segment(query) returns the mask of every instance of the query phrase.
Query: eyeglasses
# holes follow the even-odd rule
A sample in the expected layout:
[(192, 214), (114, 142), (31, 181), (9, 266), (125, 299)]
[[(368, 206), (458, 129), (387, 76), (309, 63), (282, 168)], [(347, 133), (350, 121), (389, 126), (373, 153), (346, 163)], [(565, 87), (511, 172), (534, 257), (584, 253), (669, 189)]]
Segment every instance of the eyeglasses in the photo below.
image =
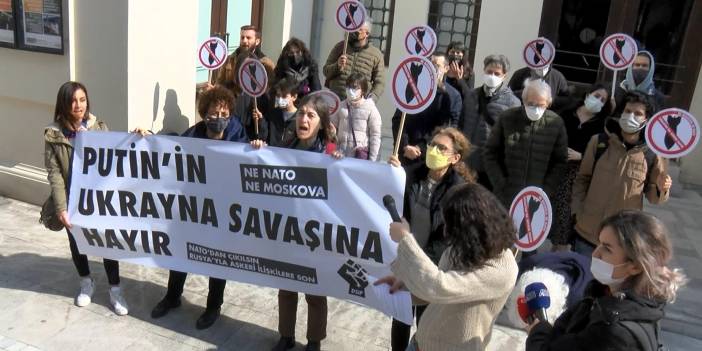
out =
[[(433, 141), (428, 144), (428, 147), (435, 147), (443, 154), (445, 154), (451, 149), (447, 146)], [(453, 152), (448, 152), (449, 155), (455, 153)]]

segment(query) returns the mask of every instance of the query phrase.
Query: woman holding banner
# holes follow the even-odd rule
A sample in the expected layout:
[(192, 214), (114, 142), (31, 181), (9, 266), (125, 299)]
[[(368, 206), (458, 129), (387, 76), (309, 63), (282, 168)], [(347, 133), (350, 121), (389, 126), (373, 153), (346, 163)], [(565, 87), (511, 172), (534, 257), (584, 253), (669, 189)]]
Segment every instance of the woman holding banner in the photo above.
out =
[[(470, 144), (463, 134), (455, 128), (444, 128), (436, 130), (429, 145), (425, 163), (416, 164), (406, 169), (406, 184), (403, 211), (403, 217), (407, 219), (418, 244), (434, 264), (438, 264), (440, 258), (445, 248), (444, 237), (444, 221), (440, 209), (440, 203), (453, 186), (465, 183), (475, 183), (474, 176), (467, 168), (463, 160), (470, 152)], [(393, 319), (391, 333), (391, 346), (393, 351), (403, 351), (407, 348), (410, 337), (411, 326)], [(427, 306), (415, 306), (415, 315), (418, 324)], [(401, 166), (399, 159), (392, 155), (388, 162), (397, 168)]]
[[(218, 85), (204, 92), (201, 96), (198, 103), (198, 112), (204, 119), (184, 132), (181, 136), (213, 140), (218, 140), (234, 142), (247, 142), (248, 140), (241, 124), (237, 119), (232, 117), (230, 113), (233, 109), (234, 97), (228, 89)], [(205, 329), (214, 324), (219, 317), (225, 288), (226, 280), (209, 277), (209, 289), (206, 309), (196, 322), (196, 329)], [(164, 316), (173, 308), (179, 307), (181, 303), (180, 299), (188, 273), (169, 270), (168, 289), (166, 295), (153, 309), (151, 313), (151, 318), (159, 318)], [(136, 133), (144, 134), (143, 130), (137, 128)]]
[[(67, 229), (72, 260), (81, 278), (80, 285), (80, 291), (75, 300), (76, 306), (83, 307), (90, 304), (95, 287), (93, 279), (91, 278), (87, 256), (80, 253), (73, 235), (70, 230), (72, 226), (67, 212), (67, 195), (69, 187), (71, 156), (73, 152), (73, 140), (80, 131), (108, 131), (105, 123), (97, 119), (90, 111), (90, 105), (87, 89), (82, 83), (69, 81), (63, 84), (58, 91), (54, 115), (54, 122), (45, 128), (44, 132), (45, 150), (45, 164), (51, 189), (51, 194), (49, 206), (54, 205), (56, 215), (63, 226)], [(103, 258), (103, 262), (110, 286), (109, 293), (111, 306), (117, 315), (126, 315), (129, 309), (120, 288), (119, 265), (118, 261)]]
[[(329, 154), (338, 159), (343, 157), (342, 153), (335, 150), (333, 125), (331, 123), (329, 113), (330, 107), (321, 95), (308, 95), (301, 102), (295, 118), (295, 130), (288, 129), (283, 137), (285, 147), (292, 149)], [(273, 351), (282, 351), (292, 349), (295, 345), (295, 329), (298, 300), (298, 292), (279, 290), (278, 298), (279, 304), (279, 332), (281, 336), (278, 344), (274, 346)], [(327, 314), (327, 298), (323, 296), (305, 295), (308, 306), (307, 341), (306, 351), (316, 351), (321, 350), (321, 342), (326, 336)], [(255, 140), (250, 143), (254, 148), (259, 149), (267, 145), (263, 140)]]
[(399, 243), (397, 257), (390, 267), (395, 275), (380, 279), (375, 284), (391, 284), (391, 293), (404, 286), (411, 292), (415, 303), (428, 305), (418, 326), (417, 331), (407, 350), (448, 351), (485, 350), (490, 339), (494, 321), (504, 305), (515, 284), (518, 270), (514, 256), (510, 249), (514, 243), (514, 225), (507, 211), (493, 194), (479, 184), (464, 184), (452, 188), (441, 201), (441, 213), (445, 221), (444, 233), (448, 246), (442, 255), (438, 266), (424, 253), (415, 235), (410, 232), (410, 224), (405, 220), (401, 223), (393, 222), (390, 226), (391, 239)]

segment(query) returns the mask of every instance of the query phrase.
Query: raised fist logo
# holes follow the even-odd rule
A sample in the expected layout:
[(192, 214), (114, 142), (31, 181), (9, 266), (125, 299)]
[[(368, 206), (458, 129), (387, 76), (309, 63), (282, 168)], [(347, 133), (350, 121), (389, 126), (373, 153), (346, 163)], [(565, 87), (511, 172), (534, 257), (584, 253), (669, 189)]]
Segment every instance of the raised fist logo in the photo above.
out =
[(363, 267), (353, 261), (349, 259), (342, 265), (338, 271), (338, 273), (349, 285), (349, 294), (365, 298), (365, 288), (368, 286), (367, 273)]

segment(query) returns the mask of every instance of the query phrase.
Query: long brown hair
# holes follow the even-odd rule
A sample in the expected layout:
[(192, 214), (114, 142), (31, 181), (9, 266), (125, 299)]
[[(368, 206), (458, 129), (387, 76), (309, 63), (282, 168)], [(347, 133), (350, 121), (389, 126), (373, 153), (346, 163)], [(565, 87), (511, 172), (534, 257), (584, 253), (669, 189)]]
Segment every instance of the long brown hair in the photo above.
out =
[(78, 90), (82, 90), (85, 94), (86, 98), (86, 109), (84, 117), (88, 115), (90, 111), (90, 101), (86, 87), (81, 82), (69, 81), (62, 85), (59, 89), (57, 96), (53, 120), (65, 127), (68, 122), (67, 117), (71, 115), (73, 98), (75, 94)]
[(438, 128), (433, 132), (432, 138), (438, 135), (446, 136), (452, 140), (454, 151), (461, 156), (460, 157), (459, 161), (452, 165), (452, 169), (456, 172), (468, 183), (475, 183), (475, 177), (474, 172), (469, 169), (465, 163), (465, 162), (472, 148), (470, 143), (463, 133), (457, 129), (452, 127), (445, 127), (443, 128)]
[(644, 212), (635, 210), (624, 210), (606, 219), (601, 223), (600, 230), (605, 227), (611, 227), (617, 235), (619, 243), (624, 250), (628, 259), (641, 268), (642, 273), (628, 278), (624, 283), (624, 286), (632, 289), (637, 293), (650, 299), (672, 303), (676, 297), (677, 290), (687, 283), (687, 279), (680, 269), (672, 269), (667, 266), (672, 256), (672, 249), (667, 228), (660, 220), (653, 216)]

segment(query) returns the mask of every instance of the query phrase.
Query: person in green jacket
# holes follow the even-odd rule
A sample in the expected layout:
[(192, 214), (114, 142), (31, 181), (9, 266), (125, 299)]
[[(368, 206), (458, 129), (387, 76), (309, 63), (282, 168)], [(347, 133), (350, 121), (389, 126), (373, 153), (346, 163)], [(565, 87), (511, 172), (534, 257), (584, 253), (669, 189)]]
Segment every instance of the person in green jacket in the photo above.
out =
[(493, 186), (493, 191), (506, 207), (510, 206), (517, 193), (528, 186), (536, 186), (542, 188), (550, 197), (554, 196), (558, 185), (565, 173), (567, 165), (567, 134), (563, 120), (555, 113), (548, 109), (552, 103), (551, 88), (542, 80), (527, 81), (522, 94), (524, 105), (504, 111), (493, 127), (484, 151), (484, 163), (488, 177)]
[(384, 57), (383, 53), (369, 42), (371, 23), (366, 21), (357, 32), (350, 33), (345, 55), (344, 52), (344, 41), (337, 43), (331, 51), (323, 68), (323, 73), (326, 79), (325, 86), (339, 96), (340, 100), (344, 100), (347, 98), (345, 90), (346, 86), (346, 81), (351, 74), (357, 72), (362, 74), (371, 85), (370, 91), (364, 98), (371, 98), (376, 104), (383, 92), (385, 83), (384, 72), (385, 68)]
[[(79, 252), (76, 242), (70, 230), (72, 226), (67, 209), (67, 196), (69, 187), (71, 156), (73, 152), (73, 142), (77, 134), (84, 131), (108, 131), (107, 125), (90, 113), (90, 106), (87, 89), (82, 83), (69, 81), (63, 84), (58, 91), (53, 123), (46, 127), (44, 131), (45, 151), (45, 164), (51, 189), (51, 194), (58, 219), (67, 229), (72, 260), (81, 278), (80, 285), (80, 291), (75, 300), (76, 306), (83, 307), (90, 304), (95, 287), (93, 279), (91, 278), (87, 256)], [(111, 306), (117, 315), (126, 315), (129, 309), (120, 289), (119, 266), (118, 261), (103, 258), (104, 265), (110, 286), (109, 294)]]

